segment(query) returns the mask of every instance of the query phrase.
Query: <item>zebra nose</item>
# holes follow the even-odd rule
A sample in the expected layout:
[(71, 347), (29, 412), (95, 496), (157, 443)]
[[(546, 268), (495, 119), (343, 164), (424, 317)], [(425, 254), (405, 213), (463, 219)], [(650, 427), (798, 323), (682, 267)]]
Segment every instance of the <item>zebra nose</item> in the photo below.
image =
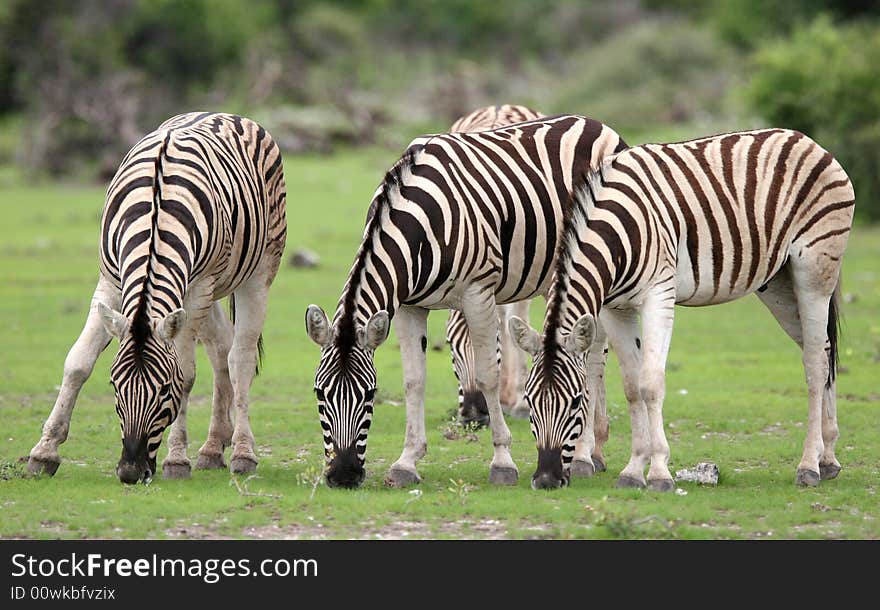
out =
[(485, 397), (480, 391), (466, 391), (463, 396), (460, 415), (462, 424), (468, 424), (473, 423), (479, 426), (483, 426), (488, 425), (489, 421), (488, 408)]
[(532, 478), (532, 489), (555, 489), (564, 486), (567, 482), (563, 469), (561, 449), (539, 449), (537, 469)]
[(360, 459), (357, 454), (356, 450), (352, 447), (342, 452), (337, 452), (330, 465), (326, 473), (326, 479), (329, 486), (332, 487), (355, 488), (361, 485), (365, 478), (365, 470)]
[(548, 489), (556, 489), (563, 486), (563, 479), (555, 477), (552, 473), (544, 472), (545, 473), (536, 474), (537, 476), (533, 477), (531, 487), (536, 490), (541, 489), (547, 490)]
[(120, 463), (117, 467), (117, 475), (121, 482), (127, 484), (137, 484), (142, 478), (144, 473), (143, 470), (136, 465), (131, 463)]

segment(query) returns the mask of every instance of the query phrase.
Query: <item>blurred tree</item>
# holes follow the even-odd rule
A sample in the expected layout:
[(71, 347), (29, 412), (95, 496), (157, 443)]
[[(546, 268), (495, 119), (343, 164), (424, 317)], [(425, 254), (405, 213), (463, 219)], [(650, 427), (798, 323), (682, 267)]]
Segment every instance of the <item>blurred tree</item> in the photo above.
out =
[(746, 98), (754, 110), (776, 126), (796, 129), (809, 135), (838, 158), (853, 181), (857, 198), (856, 211), (858, 216), (873, 221), (880, 220), (880, 29), (875, 25), (863, 23), (835, 26), (829, 17), (825, 16), (796, 29), (790, 39), (780, 39), (761, 46), (754, 57), (755, 71), (745, 91)]
[(230, 65), (240, 65), (247, 43), (258, 35), (269, 7), (268, 3), (249, 3), (236, 0), (139, 0), (122, 25), (123, 44), (127, 61), (134, 67), (142, 69), (159, 82), (170, 82), (171, 86), (189, 88), (193, 86), (210, 84), (221, 69)]

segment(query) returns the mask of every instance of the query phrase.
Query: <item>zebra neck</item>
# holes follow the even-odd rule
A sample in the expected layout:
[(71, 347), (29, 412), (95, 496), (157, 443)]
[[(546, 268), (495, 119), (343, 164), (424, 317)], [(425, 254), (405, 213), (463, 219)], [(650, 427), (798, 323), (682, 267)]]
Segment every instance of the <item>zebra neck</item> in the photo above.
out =
[(586, 216), (578, 230), (572, 230), (573, 237), (566, 238), (567, 245), (558, 262), (555, 277), (549, 293), (544, 333), (554, 335), (557, 330), (568, 332), (581, 317), (588, 314), (596, 318), (603, 304), (618, 282), (619, 271), (628, 267), (627, 256), (609, 240), (605, 239), (601, 233), (587, 228)]
[(396, 270), (382, 266), (378, 267), (371, 262), (372, 256), (367, 255), (367, 259), (361, 269), (353, 268), (337, 307), (334, 319), (338, 327), (364, 328), (371, 317), (380, 311), (386, 311), (392, 318), (404, 296), (400, 294), (400, 287)]
[(143, 233), (135, 233), (122, 240), (122, 250), (129, 252), (120, 264), (122, 291), (121, 311), (131, 321), (135, 315), (147, 315), (151, 318), (162, 318), (171, 312), (183, 306), (184, 298), (189, 281), (189, 266), (180, 259), (180, 254), (174, 247), (163, 244), (160, 240), (158, 214), (154, 221), (149, 235), (144, 239)]

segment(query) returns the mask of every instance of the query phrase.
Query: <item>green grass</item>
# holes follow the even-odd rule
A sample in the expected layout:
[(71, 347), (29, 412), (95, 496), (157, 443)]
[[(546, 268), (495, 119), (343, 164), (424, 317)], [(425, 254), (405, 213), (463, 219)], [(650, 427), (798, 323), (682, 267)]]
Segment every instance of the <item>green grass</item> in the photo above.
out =
[[(303, 310), (312, 302), (332, 312), (359, 241), (368, 201), (385, 168), (395, 160), (392, 153), (373, 151), (322, 158), (289, 158), (286, 164), (289, 225), (288, 255), (301, 246), (318, 251), (322, 258), (317, 270), (298, 270), (284, 264), (273, 287), (265, 332), (266, 360), (252, 391), (252, 422), (261, 461), (257, 478), (233, 485), (227, 472), (195, 472), (191, 481), (154, 480), (149, 486), (123, 487), (112, 473), (121, 449), (108, 372), (113, 346), (101, 357), (77, 404), (68, 441), (60, 449), (64, 461), (55, 477), (25, 478), (19, 458), (28, 454), (53, 403), (66, 352), (81, 329), (97, 274), (97, 234), (104, 189), (55, 185), (0, 190), (0, 456), (0, 536), (41, 538), (310, 537), (345, 538), (375, 537), (734, 538), (878, 538), (880, 356), (880, 229), (860, 229), (853, 234), (845, 262), (843, 291), (856, 297), (846, 304), (839, 383), (840, 477), (815, 489), (798, 489), (793, 482), (805, 432), (806, 390), (798, 351), (754, 297), (716, 308), (678, 310), (668, 375), (665, 415), (673, 472), (707, 459), (720, 465), (721, 483), (714, 489), (681, 482), (682, 495), (615, 489), (616, 476), (629, 457), (629, 422), (616, 362), (611, 356), (607, 380), (611, 435), (606, 451), (610, 471), (552, 493), (533, 492), (527, 485), (537, 457), (526, 421), (509, 421), (521, 477), (517, 488), (494, 488), (486, 482), (492, 449), (488, 431), (446, 439), (457, 388), (445, 347), (428, 352), (429, 375), (426, 404), (429, 452), (419, 466), (423, 481), (417, 491), (385, 489), (383, 475), (401, 451), (405, 424), (399, 356), (394, 335), (377, 353), (380, 390), (369, 440), (366, 484), (357, 491), (332, 490), (314, 482), (322, 464), (321, 436), (311, 386), (319, 352), (303, 331)], [(202, 349), (190, 411), (190, 456), (194, 457), (207, 432), (212, 376)], [(431, 315), (429, 345), (442, 345), (445, 312)], [(542, 305), (534, 305), (532, 323), (540, 326)]]

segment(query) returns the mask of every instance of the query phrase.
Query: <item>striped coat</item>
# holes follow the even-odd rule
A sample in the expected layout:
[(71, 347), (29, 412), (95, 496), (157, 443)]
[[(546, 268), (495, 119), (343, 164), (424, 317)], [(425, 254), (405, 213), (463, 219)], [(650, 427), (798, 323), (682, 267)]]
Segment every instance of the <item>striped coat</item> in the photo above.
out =
[[(268, 290), (280, 263), (286, 235), (284, 183), (280, 150), (266, 131), (251, 120), (233, 115), (205, 112), (174, 116), (135, 144), (123, 160), (108, 189), (100, 230), (100, 276), (85, 327), (66, 358), (62, 386), (39, 443), (31, 450), (30, 470), (54, 472), (60, 462), (56, 447), (66, 439), (73, 404), (98, 355), (115, 336), (121, 344), (110, 370), (121, 427), (123, 451), (116, 471), (122, 481), (130, 483), (149, 478), (156, 470), (156, 456), (165, 428), (173, 424), (169, 439), (169, 455), (162, 465), (166, 477), (189, 477), (190, 464), (186, 454), (186, 404), (195, 374), (194, 349), (197, 336), (205, 344), (215, 372), (214, 412), (208, 440), (200, 452), (201, 467), (223, 467), (223, 447), (234, 445), (231, 468), (235, 471), (250, 471), (257, 464), (248, 419), (248, 389), (254, 373)], [(235, 329), (216, 301), (227, 296), (234, 297)]]
[(415, 465), (425, 451), (423, 403), (427, 312), (431, 309), (458, 309), (464, 314), (474, 344), (478, 389), (486, 396), (495, 450), (489, 478), (496, 483), (513, 483), (518, 473), (509, 453), (510, 436), (498, 402), (497, 342), (497, 304), (520, 301), (545, 292), (549, 287), (563, 213), (575, 177), (625, 146), (617, 134), (602, 124), (580, 116), (559, 115), (484, 132), (442, 134), (417, 139), (388, 174), (374, 196), (363, 237), (331, 323), (320, 307), (310, 306), (305, 314), (308, 334), (322, 349), (315, 381), (328, 464), (327, 479), (332, 484), (353, 486), (361, 484), (376, 378), (372, 352), (386, 339), (393, 316), (403, 358), (408, 423), (404, 451), (389, 471), (388, 484), (405, 485), (419, 480)]
[(563, 484), (580, 425), (569, 406), (582, 398), (583, 376), (581, 361), (595, 330), (595, 317), (602, 311), (602, 322), (621, 365), (633, 426), (633, 454), (618, 480), (621, 486), (644, 486), (644, 468), (649, 466), (648, 486), (664, 491), (674, 487), (667, 465), (669, 451), (662, 423), (665, 363), (671, 337), (674, 304), (701, 306), (727, 302), (755, 292), (802, 350), (809, 391), (810, 421), (796, 482), (810, 486), (836, 475), (840, 468), (833, 451), (837, 436), (835, 381), (837, 306), (835, 296), (854, 207), (854, 192), (845, 171), (830, 154), (805, 135), (781, 128), (727, 134), (672, 144), (648, 144), (615, 154), (582, 182), (563, 230), (563, 244), (541, 338), (520, 321), (513, 324), (519, 345), (535, 353), (536, 361), (525, 389), (533, 407), (533, 426), (538, 442), (539, 466), (532, 483), (543, 488)]

